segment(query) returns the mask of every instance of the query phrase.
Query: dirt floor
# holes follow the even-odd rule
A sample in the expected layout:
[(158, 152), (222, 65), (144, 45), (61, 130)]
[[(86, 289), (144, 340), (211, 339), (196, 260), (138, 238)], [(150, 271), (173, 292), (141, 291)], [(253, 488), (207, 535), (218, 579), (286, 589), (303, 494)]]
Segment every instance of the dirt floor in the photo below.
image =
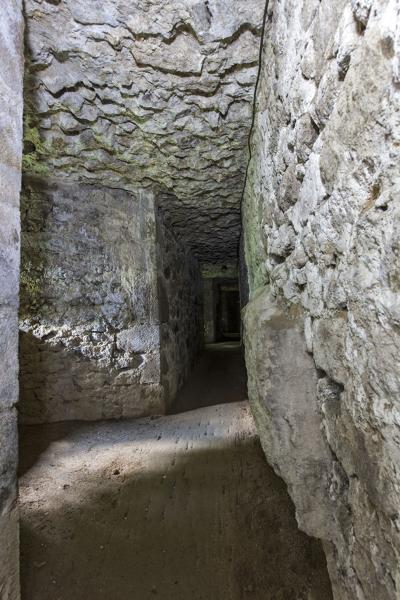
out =
[(324, 558), (320, 546), (297, 530), (293, 508), (283, 484), (266, 464), (246, 401), (199, 409), (171, 416), (124, 422), (75, 423), (28, 427), (24, 432), (21, 459), (22, 476), (20, 480), (22, 575), (23, 600), (144, 600), (158, 598), (165, 600), (329, 600), (331, 596)]
[(283, 483), (266, 463), (245, 397), (246, 393), (246, 375), (241, 351), (236, 343), (208, 346), (192, 376), (177, 398), (169, 416), (119, 422), (67, 423), (26, 427), (21, 432), (20, 480), (22, 600), (250, 600), (331, 600), (331, 595), (324, 557), (320, 545), (297, 530), (293, 507)]
[(247, 398), (247, 380), (243, 350), (239, 342), (222, 342), (224, 343), (208, 344), (199, 359), (190, 377), (179, 393), (174, 403), (168, 412), (174, 414), (193, 409), (230, 402), (242, 401)]

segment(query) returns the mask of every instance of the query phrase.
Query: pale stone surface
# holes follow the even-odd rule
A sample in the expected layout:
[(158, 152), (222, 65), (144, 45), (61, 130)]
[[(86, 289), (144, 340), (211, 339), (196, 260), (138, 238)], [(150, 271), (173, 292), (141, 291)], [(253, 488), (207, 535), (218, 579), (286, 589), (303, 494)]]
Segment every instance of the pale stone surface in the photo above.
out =
[(164, 412), (166, 403), (172, 401), (188, 375), (202, 343), (201, 277), (198, 263), (178, 242), (164, 224), (160, 213), (156, 216), (153, 193), (145, 190), (136, 193), (84, 185), (51, 184), (26, 179), (22, 199), (23, 222), (20, 325), (21, 333), (21, 392), (20, 411), (22, 422), (35, 423), (68, 420), (134, 417)]
[(45, 185), (26, 181), (22, 201), (23, 222), (20, 323), (21, 333), (21, 393), (20, 412), (24, 422), (45, 422), (69, 419), (95, 419), (146, 415), (163, 411), (163, 397), (160, 382), (160, 346), (158, 316), (156, 253), (156, 231), (153, 195), (148, 192), (130, 193), (85, 185)]
[(26, 172), (46, 176), (76, 179), (135, 191), (139, 187), (150, 187), (158, 192), (168, 223), (200, 257), (236, 256), (239, 236), (240, 206), (248, 155), (248, 139), (259, 55), (260, 36), (265, 4), (264, 0), (236, 0), (233, 8), (229, 0), (179, 0), (172, 3), (149, 0), (142, 2), (106, 0), (100, 3), (83, 3), (79, 0), (51, 1), (27, 0), (25, 4), (27, 27), (26, 127), (24, 164)]
[[(252, 402), (269, 459), (287, 483), (296, 505), (298, 522), (308, 533), (324, 539), (335, 597), (341, 600), (393, 600), (400, 595), (399, 473), (400, 378), (399, 361), (399, 215), (399, 4), (394, 0), (351, 1), (269, 1), (254, 128), (251, 143), (251, 159), (244, 202), (245, 241), (251, 296), (246, 312), (247, 363)], [(285, 322), (285, 328), (276, 332), (278, 323)], [(316, 483), (316, 467), (322, 476)]]
[[(271, 297), (269, 289), (264, 287), (245, 310), (245, 343), (247, 364), (254, 367), (249, 382), (249, 394), (258, 425), (262, 432), (263, 447), (271, 464), (279, 475), (288, 480), (288, 489), (295, 503), (297, 519), (302, 530), (325, 539), (336, 537), (336, 523), (334, 518), (335, 504), (342, 489), (336, 489), (331, 470), (332, 455), (320, 429), (320, 413), (315, 391), (319, 380), (312, 357), (306, 350), (303, 333), (303, 319), (296, 307), (285, 314)], [(332, 491), (331, 495), (326, 494), (327, 489)]]
[(18, 369), (17, 351), (18, 329), (18, 296), (20, 233), (19, 214), (19, 196), (21, 181), (22, 137), (22, 125), (23, 31), (22, 3), (18, 0), (3, 0), (0, 10), (0, 129), (1, 139), (0, 162), (0, 351), (1, 357), (0, 374), (0, 600), (17, 600), (19, 596), (18, 516), (16, 506), (17, 424), (15, 405), (18, 399)]

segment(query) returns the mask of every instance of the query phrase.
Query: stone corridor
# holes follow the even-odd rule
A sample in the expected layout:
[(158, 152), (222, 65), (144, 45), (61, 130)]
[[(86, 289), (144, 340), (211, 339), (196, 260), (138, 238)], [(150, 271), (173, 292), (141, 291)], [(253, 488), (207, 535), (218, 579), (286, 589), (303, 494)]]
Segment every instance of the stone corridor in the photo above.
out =
[(1, 0), (0, 5), (0, 559), (0, 600), (294, 600), (400, 600), (400, 251), (400, 0)]

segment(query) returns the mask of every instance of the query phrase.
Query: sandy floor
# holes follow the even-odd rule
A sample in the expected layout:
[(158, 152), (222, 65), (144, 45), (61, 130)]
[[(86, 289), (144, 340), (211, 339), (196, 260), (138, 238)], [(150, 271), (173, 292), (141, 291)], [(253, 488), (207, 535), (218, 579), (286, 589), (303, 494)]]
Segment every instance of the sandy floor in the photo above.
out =
[(331, 598), (325, 564), (320, 545), (297, 531), (293, 508), (284, 486), (264, 461), (247, 402), (209, 407), (165, 417), (125, 422), (77, 423), (29, 427), (24, 430), (21, 458), (21, 528), (23, 600), (144, 600), (158, 598), (165, 600), (327, 600)]

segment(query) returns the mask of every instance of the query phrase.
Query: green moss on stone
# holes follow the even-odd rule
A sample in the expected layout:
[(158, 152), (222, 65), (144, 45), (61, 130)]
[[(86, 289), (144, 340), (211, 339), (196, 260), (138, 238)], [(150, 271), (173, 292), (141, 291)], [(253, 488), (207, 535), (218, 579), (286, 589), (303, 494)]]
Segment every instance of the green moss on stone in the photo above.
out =
[(50, 173), (49, 166), (44, 163), (45, 158), (51, 155), (53, 149), (41, 139), (40, 132), (33, 122), (32, 117), (29, 113), (25, 113), (24, 118), (24, 135), (23, 139), (24, 145), (24, 150), (22, 160), (23, 170), (32, 174), (39, 175), (46, 175)]

